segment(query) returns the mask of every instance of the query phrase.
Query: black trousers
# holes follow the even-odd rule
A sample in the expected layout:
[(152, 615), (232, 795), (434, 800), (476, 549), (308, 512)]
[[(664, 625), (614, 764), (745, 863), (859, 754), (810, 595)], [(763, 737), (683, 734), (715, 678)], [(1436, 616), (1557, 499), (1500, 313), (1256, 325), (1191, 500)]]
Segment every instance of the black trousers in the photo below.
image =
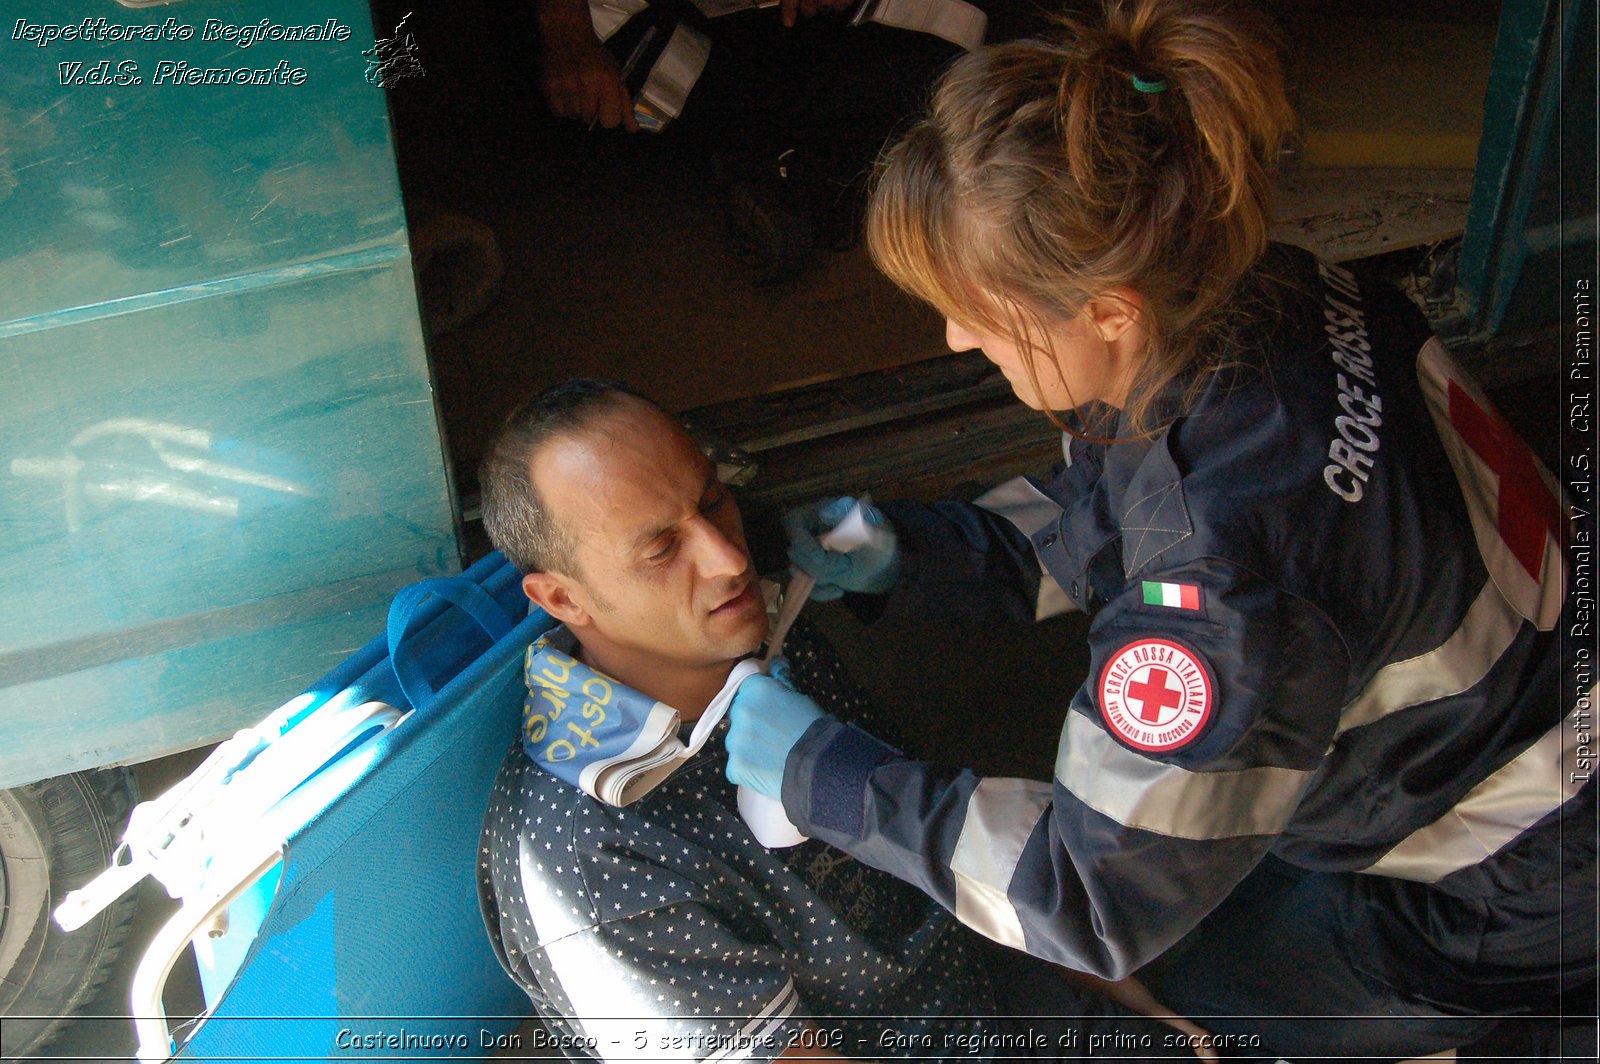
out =
[[(1455, 898), (1427, 885), (1374, 876), (1306, 872), (1269, 857), (1227, 900), (1169, 953), (1136, 973), (1165, 1004), (1215, 1033), (1260, 1034), (1267, 1059), (1361, 1058), (1391, 1060), (1469, 1046), (1482, 1039), (1532, 1046), (1560, 1036), (1560, 1022), (1551, 1018), (1565, 992), (1594, 983), (1596, 966), (1596, 872), (1593, 837), (1562, 846), (1567, 859), (1541, 886), (1489, 900)], [(1594, 1047), (1595, 1023), (1567, 1030)], [(1500, 1025), (1527, 1027), (1525, 1040), (1510, 1036)], [(1541, 1055), (1530, 1048), (1520, 1054), (1524, 1060)]]
[(865, 144), (864, 164), (891, 133), (919, 115), (935, 76), (961, 50), (934, 36), (878, 25), (849, 26), (847, 14), (825, 12), (784, 29), (773, 9), (712, 20), (712, 57), (675, 125), (679, 136), (697, 138), (722, 146), (842, 144)]

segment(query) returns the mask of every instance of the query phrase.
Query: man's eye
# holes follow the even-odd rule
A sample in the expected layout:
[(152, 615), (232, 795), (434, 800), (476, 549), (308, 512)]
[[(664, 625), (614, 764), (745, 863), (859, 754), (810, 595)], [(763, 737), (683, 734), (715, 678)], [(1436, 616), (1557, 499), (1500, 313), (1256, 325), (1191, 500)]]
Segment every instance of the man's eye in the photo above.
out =
[(646, 557), (646, 561), (651, 564), (658, 564), (666, 561), (672, 554), (676, 546), (676, 540), (668, 540), (664, 545), (657, 550)]

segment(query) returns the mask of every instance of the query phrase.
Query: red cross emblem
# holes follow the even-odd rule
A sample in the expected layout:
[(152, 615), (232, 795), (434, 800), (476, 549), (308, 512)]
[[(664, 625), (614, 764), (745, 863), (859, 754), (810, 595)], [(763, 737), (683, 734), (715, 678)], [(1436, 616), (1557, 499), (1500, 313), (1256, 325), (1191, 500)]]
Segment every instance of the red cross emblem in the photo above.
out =
[(1162, 722), (1164, 709), (1177, 709), (1183, 702), (1183, 692), (1181, 688), (1169, 686), (1167, 670), (1158, 666), (1148, 666), (1146, 680), (1128, 683), (1127, 694), (1131, 702), (1140, 702), (1139, 718), (1146, 723), (1154, 724)]
[(1495, 508), (1498, 533), (1515, 559), (1535, 582), (1539, 581), (1548, 539), (1560, 535), (1561, 507), (1539, 475), (1531, 450), (1497, 413), (1483, 408), (1453, 380), (1448, 380), (1448, 410), (1450, 422), (1466, 444), (1499, 478)]
[(1187, 744), (1200, 735), (1214, 711), (1216, 685), (1208, 665), (1198, 651), (1174, 639), (1153, 637), (1131, 641), (1111, 656), (1102, 670), (1099, 685), (1099, 706), (1108, 730), (1138, 750), (1164, 753)]

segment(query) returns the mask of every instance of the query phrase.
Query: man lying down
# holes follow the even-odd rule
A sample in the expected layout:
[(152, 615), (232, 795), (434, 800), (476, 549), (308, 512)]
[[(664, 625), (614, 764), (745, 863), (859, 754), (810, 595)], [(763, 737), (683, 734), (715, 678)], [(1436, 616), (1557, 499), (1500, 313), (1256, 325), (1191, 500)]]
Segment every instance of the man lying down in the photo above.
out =
[[(1147, 1020), (1042, 961), (996, 946), (968, 931), (919, 891), (816, 841), (772, 851), (759, 844), (741, 819), (724, 773), (723, 724), (676, 774), (625, 808), (603, 804), (535, 763), (551, 746), (541, 687), (534, 683), (523, 736), (500, 770), (483, 831), (479, 890), (494, 947), (562, 1048), (575, 1058), (763, 1060), (781, 1056), (1004, 1058), (1171, 1057), (1202, 1033), (1182, 1020)], [(768, 634), (769, 618), (733, 499), (686, 431), (652, 402), (615, 383), (577, 379), (545, 392), (512, 414), (481, 469), (484, 520), (494, 544), (525, 573), (523, 587), (561, 626), (530, 649), (528, 671), (580, 691), (595, 675), (677, 709), (685, 725), (698, 719), (739, 660), (757, 651)], [(793, 683), (838, 716), (886, 732), (825, 641), (801, 619), (784, 644)], [(1118, 984), (1110, 992), (1152, 1013), (1159, 1010), (1135, 984)]]

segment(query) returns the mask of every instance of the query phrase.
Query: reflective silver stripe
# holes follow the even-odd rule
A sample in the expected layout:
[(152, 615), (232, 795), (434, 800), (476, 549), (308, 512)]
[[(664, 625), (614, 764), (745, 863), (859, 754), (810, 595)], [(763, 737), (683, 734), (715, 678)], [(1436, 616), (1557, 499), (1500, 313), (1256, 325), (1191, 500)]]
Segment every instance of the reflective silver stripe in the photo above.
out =
[(871, 3), (862, 5), (852, 20), (852, 26), (870, 21), (897, 28), (934, 35), (969, 51), (981, 46), (986, 32), (987, 14), (963, 0), (926, 0), (915, 4)]
[[(989, 511), (1012, 523), (1030, 542), (1033, 535), (1058, 519), (1062, 513), (1061, 507), (1047, 497), (1024, 477), (1018, 477), (994, 487), (974, 501), (974, 505)], [(1055, 580), (1040, 560), (1040, 580), (1035, 619), (1040, 620), (1077, 609), (1076, 605)]]
[[(1449, 813), (1404, 839), (1364, 872), (1430, 883), (1488, 858), (1577, 794), (1584, 783), (1565, 767), (1574, 763), (1580, 735), (1588, 730), (1577, 728), (1577, 705), (1564, 719), (1519, 755), (1472, 789)], [(1592, 707), (1597, 688), (1592, 687), (1579, 704)]]
[(1030, 780), (993, 777), (983, 779), (969, 798), (964, 823), (950, 862), (956, 885), (955, 914), (962, 923), (996, 941), (1018, 949), (1026, 949), (1019, 917), (1006, 892), (1028, 838), (1052, 802), (1050, 785)]
[[(1303, 771), (1265, 767), (1232, 772), (1196, 773), (1153, 761), (1124, 748), (1084, 715), (1070, 712), (1058, 756), (1056, 776), (1080, 800), (1124, 825), (1195, 840), (1282, 831), (1311, 775)], [(1336, 734), (1374, 723), (1397, 711), (1464, 692), (1482, 681), (1512, 643), (1524, 622), (1493, 580), (1488, 580), (1455, 632), (1434, 650), (1381, 668), (1342, 713)]]
[(1266, 766), (1236, 771), (1196, 772), (1151, 760), (1125, 748), (1085, 715), (1069, 711), (1058, 751), (1056, 778), (1083, 803), (1125, 826), (1171, 836), (1196, 840), (1278, 833), (1289, 822), (1313, 772)]
[(638, 94), (639, 98), (671, 117), (677, 117), (681, 112), (687, 97), (701, 75), (708, 59), (710, 48), (709, 38), (695, 29), (680, 24), (676, 27)]
[[(1124, 748), (1086, 716), (1069, 712), (1058, 755), (1056, 777), (1082, 802), (1124, 825), (1182, 838), (1201, 839), (1279, 832), (1288, 823), (1311, 773), (1268, 766), (1232, 772), (1197, 773), (1154, 761)], [(1342, 713), (1336, 734), (1374, 723), (1402, 709), (1458, 694), (1480, 683), (1507, 650), (1524, 622), (1493, 580), (1488, 580), (1456, 631), (1433, 651), (1383, 667)], [(1486, 855), (1480, 847), (1474, 861)]]
[(1510, 604), (1493, 580), (1485, 580), (1485, 586), (1464, 616), (1461, 624), (1452, 635), (1432, 651), (1382, 667), (1361, 692), (1341, 713), (1337, 734), (1378, 721), (1388, 714), (1416, 705), (1462, 693), (1482, 681), (1513, 642), (1524, 620)]

